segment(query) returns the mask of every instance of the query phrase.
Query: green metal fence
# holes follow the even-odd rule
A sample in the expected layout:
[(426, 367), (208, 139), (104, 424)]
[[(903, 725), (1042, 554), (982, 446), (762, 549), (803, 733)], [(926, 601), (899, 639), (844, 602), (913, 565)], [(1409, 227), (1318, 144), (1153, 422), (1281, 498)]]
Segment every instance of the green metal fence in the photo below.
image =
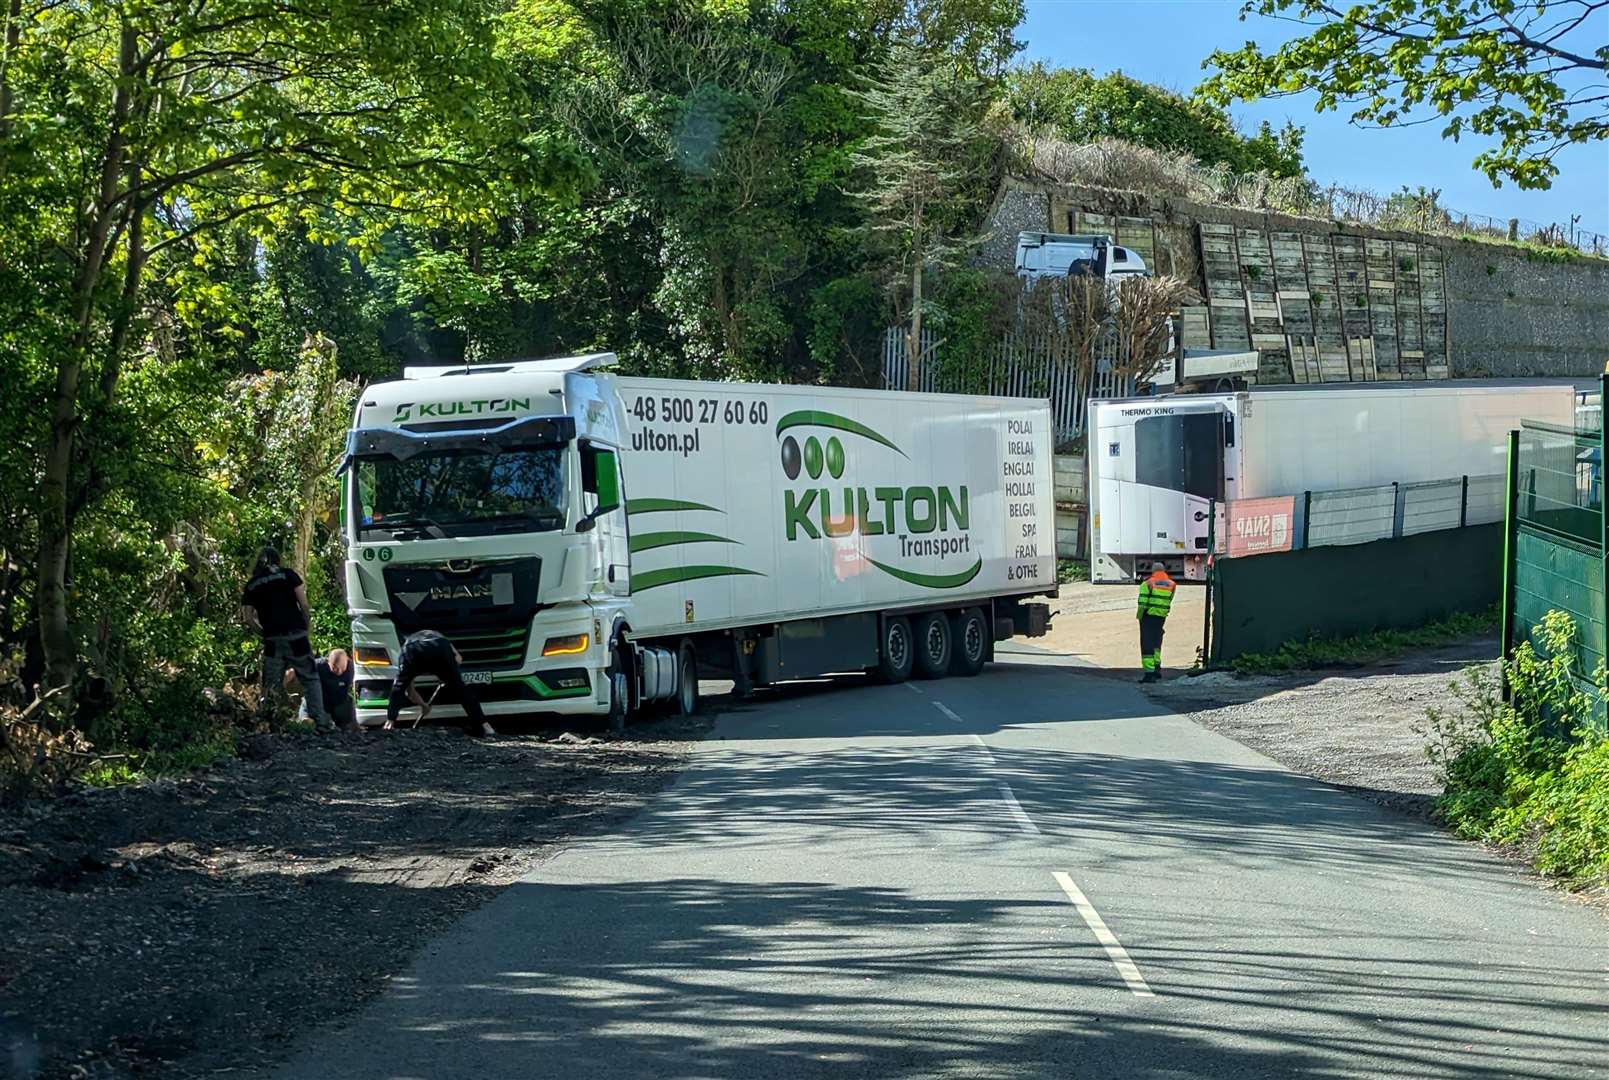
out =
[(1597, 429), (1567, 428), (1528, 422), (1510, 436), (1503, 611), (1503, 653), (1508, 656), (1516, 645), (1532, 638), (1534, 628), (1550, 610), (1559, 610), (1572, 616), (1577, 628), (1577, 673), (1584, 690), (1609, 653), (1609, 595), (1605, 588), (1605, 525), (1602, 472), (1604, 439), (1601, 417)]

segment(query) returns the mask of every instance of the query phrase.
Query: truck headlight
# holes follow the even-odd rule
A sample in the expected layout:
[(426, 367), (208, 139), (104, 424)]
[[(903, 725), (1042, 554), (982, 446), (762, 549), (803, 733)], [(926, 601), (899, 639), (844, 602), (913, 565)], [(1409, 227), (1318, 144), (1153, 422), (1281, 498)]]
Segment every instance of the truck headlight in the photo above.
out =
[(387, 649), (375, 647), (354, 647), (354, 658), (356, 663), (361, 666), (390, 666), (391, 661)]
[(588, 634), (582, 633), (548, 638), (545, 643), (542, 652), (543, 657), (562, 655), (571, 655), (585, 652), (590, 644), (590, 638)]

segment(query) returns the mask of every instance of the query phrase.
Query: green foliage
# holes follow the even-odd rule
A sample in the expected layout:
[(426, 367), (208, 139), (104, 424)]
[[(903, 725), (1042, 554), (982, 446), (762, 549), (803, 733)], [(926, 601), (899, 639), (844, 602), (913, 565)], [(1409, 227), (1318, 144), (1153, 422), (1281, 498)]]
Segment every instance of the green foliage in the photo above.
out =
[(883, 279), (894, 323), (902, 328), (908, 363), (908, 386), (918, 388), (925, 360), (922, 327), (931, 300), (928, 278), (932, 271), (956, 268), (974, 241), (979, 206), (997, 178), (993, 167), (1005, 160), (1004, 116), (993, 108), (994, 83), (959, 70), (947, 57), (910, 40), (900, 40), (874, 69), (865, 89), (856, 94), (871, 123), (851, 159), (858, 172), (852, 192), (864, 216), (865, 245), (884, 270)]
[(810, 306), (810, 354), (824, 382), (839, 385), (878, 385), (882, 372), (881, 366), (883, 342), (887, 326), (886, 309), (883, 294), (869, 274), (857, 274), (827, 282), (813, 293)]
[(1266, 173), (1275, 177), (1297, 177), (1305, 174), (1301, 155), (1303, 130), (1289, 123), (1277, 132), (1265, 121), (1251, 137), (1240, 133), (1225, 108), (1179, 96), (1165, 89), (1116, 72), (1099, 77), (1082, 68), (1052, 68), (1039, 61), (1011, 73), (1008, 97), (1016, 119), (1032, 132), (1046, 131), (1070, 143), (1088, 143), (1104, 138), (1115, 138), (1154, 149), (1187, 153), (1206, 165), (1222, 165), (1237, 173)]
[(1568, 616), (1554, 610), (1535, 629), (1535, 640), (1522, 643), (1501, 667), (1510, 693), (1505, 701), (1492, 680), (1473, 672), (1455, 686), (1456, 707), (1427, 709), (1428, 754), (1443, 775), (1447, 788), (1436, 804), (1437, 814), (1462, 836), (1523, 848), (1539, 869), (1577, 886), (1609, 882), (1609, 738), (1605, 734), (1605, 672), (1601, 665), (1589, 682), (1582, 681), (1575, 626)]
[(951, 393), (988, 393), (987, 374), (990, 366), (999, 359), (1001, 338), (1013, 327), (1022, 285), (1013, 273), (964, 266), (950, 271), (936, 281), (928, 323), (939, 335), (941, 343), (936, 352), (940, 362), (939, 385)]
[(1494, 608), (1477, 614), (1458, 613), (1411, 630), (1384, 630), (1341, 638), (1311, 637), (1304, 641), (1286, 642), (1273, 654), (1246, 654), (1235, 659), (1231, 666), (1240, 674), (1265, 675), (1327, 667), (1355, 666), (1374, 662), (1413, 650), (1438, 647), (1477, 635), (1492, 632), (1500, 616)]
[(1350, 108), (1352, 121), (1385, 126), (1417, 122), (1425, 111), (1445, 119), (1442, 136), (1455, 140), (1467, 132), (1495, 139), (1496, 145), (1477, 154), (1473, 164), (1497, 185), (1506, 178), (1522, 188), (1548, 188), (1559, 170), (1552, 160), (1565, 146), (1609, 139), (1609, 97), (1597, 91), (1609, 61), (1600, 26), (1586, 11), (1579, 19), (1542, 0), (1468, 0), (1366, 0), (1343, 8), (1327, 0), (1250, 0), (1241, 11), (1268, 16), (1299, 15), (1313, 29), (1268, 52), (1250, 41), (1239, 50), (1214, 52), (1207, 62), (1218, 69), (1197, 92), (1212, 104), (1315, 92), (1319, 111)]
[(1057, 559), (1057, 580), (1059, 584), (1065, 584), (1088, 581), (1090, 576), (1089, 562), (1086, 560)]
[[(888, 252), (866, 249), (854, 158), (879, 128), (861, 93), (896, 39), (913, 43), (969, 92), (969, 118), (998, 117), (999, 76), (1016, 49), (1021, 0), (492, 0), (319, 0), (311, 6), (252, 0), (71, 4), (25, 0), (0, 16), (0, 371), (11, 407), (0, 418), (0, 653), (35, 658), (0, 672), (0, 707), (23, 706), (42, 684), (72, 683), (78, 703), (53, 713), (45, 740), (88, 735), (113, 781), (208, 757), (230, 741), (232, 720), (202, 700), (222, 687), (249, 698), (257, 650), (236, 616), (250, 554), (271, 539), (305, 572), (320, 650), (348, 637), (330, 470), (357, 386), (410, 362), (457, 362), (613, 347), (629, 370), (664, 375), (873, 382), (879, 379)], [(1000, 141), (964, 142), (955, 159), (963, 178), (943, 215), (946, 229), (969, 228), (1000, 174)]]

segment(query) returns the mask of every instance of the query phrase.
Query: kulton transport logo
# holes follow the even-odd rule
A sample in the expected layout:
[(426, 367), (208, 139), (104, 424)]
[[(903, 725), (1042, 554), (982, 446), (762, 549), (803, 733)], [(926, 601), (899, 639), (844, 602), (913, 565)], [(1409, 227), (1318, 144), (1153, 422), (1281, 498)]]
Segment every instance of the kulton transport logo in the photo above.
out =
[[(784, 535), (788, 542), (817, 541), (832, 543), (838, 564), (844, 551), (860, 557), (887, 575), (926, 588), (944, 589), (962, 587), (978, 575), (983, 561), (971, 549), (969, 497), (966, 485), (861, 485), (844, 482), (852, 452), (910, 459), (903, 449), (879, 432), (851, 418), (821, 410), (800, 410), (781, 416), (776, 425), (781, 467), (789, 483), (784, 490)], [(934, 559), (964, 567), (952, 572), (926, 573), (912, 568), (913, 561)], [(859, 479), (877, 475), (875, 456), (855, 471)], [(848, 576), (840, 565), (839, 578)]]
[(441, 419), (507, 414), (531, 410), (531, 398), (496, 398), (458, 401), (407, 403), (397, 404), (392, 423), (400, 424), (410, 420)]

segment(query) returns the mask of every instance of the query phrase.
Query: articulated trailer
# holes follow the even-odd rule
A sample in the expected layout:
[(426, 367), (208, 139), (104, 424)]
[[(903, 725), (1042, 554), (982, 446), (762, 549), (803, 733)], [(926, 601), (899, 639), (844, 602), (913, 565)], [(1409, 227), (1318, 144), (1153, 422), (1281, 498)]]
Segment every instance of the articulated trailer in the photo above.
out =
[(1187, 394), (1090, 402), (1088, 452), (1092, 578), (1097, 583), (1134, 582), (1159, 560), (1183, 580), (1205, 580), (1211, 510), (1213, 502), (1457, 478), (1498, 476), (1505, 471), (1507, 434), (1525, 420), (1572, 424), (1578, 392), (1569, 380), (1533, 381), (1507, 380), (1257, 387), (1237, 393)]
[(343, 464), (347, 586), (361, 723), (381, 721), (401, 641), (417, 629), (436, 629), (453, 641), (487, 714), (542, 712), (606, 716), (616, 725), (650, 702), (696, 710), (699, 678), (731, 678), (740, 692), (782, 681), (865, 669), (887, 680), (977, 674), (1004, 638), (1045, 632), (1049, 607), (1032, 598), (1056, 595), (1049, 403), (1014, 399), (622, 377), (609, 372), (613, 354), (466, 367), (408, 369), (403, 380), (367, 387), (358, 405)]

